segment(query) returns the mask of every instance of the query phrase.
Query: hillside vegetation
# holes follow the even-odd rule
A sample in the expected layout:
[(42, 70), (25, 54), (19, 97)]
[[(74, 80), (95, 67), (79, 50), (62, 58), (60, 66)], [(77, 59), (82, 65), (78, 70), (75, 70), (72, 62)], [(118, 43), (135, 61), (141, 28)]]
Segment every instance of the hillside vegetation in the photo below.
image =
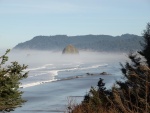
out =
[(140, 36), (128, 34), (124, 34), (124, 35), (113, 37), (115, 36), (103, 35), (92, 35), (74, 36), (59, 35), (53, 36), (37, 36), (30, 40), (22, 43), (20, 43), (13, 48), (16, 49), (25, 49), (42, 50), (47, 50), (62, 51), (66, 46), (70, 44), (75, 46), (76, 47), (80, 50), (84, 50), (101, 51), (111, 51), (115, 52), (123, 51), (125, 52), (131, 50), (138, 50), (142, 47), (139, 44), (139, 43), (142, 39)]

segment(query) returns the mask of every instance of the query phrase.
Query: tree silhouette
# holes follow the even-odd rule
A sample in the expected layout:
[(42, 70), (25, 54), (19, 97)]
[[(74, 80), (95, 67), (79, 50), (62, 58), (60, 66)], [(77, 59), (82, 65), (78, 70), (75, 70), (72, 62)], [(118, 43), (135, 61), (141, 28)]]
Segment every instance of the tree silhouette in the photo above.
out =
[(143, 46), (143, 50), (138, 52), (143, 56), (144, 56), (147, 61), (146, 61), (149, 67), (150, 67), (150, 23), (148, 23), (146, 29), (145, 29), (143, 34), (144, 42), (140, 44)]

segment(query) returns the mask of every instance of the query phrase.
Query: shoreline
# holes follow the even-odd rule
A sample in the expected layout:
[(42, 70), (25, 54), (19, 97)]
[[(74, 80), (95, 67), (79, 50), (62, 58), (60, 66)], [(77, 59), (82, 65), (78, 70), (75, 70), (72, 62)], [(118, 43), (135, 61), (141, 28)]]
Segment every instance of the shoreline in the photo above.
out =
[(76, 79), (74, 76), (73, 79), (64, 80), (57, 82), (52, 82), (39, 85), (22, 89), (23, 93), (23, 98), (28, 101), (24, 104), (23, 104), (21, 108), (16, 108), (16, 110), (10, 113), (32, 113), (36, 112), (47, 113), (47, 112), (54, 113), (59, 113), (65, 110), (66, 110), (68, 103), (67, 99), (68, 97), (80, 99), (77, 101), (80, 102), (82, 101), (85, 94), (90, 90), (91, 86), (96, 87), (99, 80), (99, 78), (103, 78), (107, 86), (107, 87), (111, 87), (114, 82), (116, 77), (112, 75), (113, 76), (102, 76), (104, 75), (97, 76), (93, 76), (89, 75), (91, 76), (81, 77)]
[(36, 86), (47, 83), (56, 82), (62, 81), (75, 79), (80, 78), (84, 78), (90, 76), (105, 76), (112, 75), (106, 72), (102, 72), (100, 73), (85, 73), (87, 74), (73, 76), (60, 79), (55, 79), (54, 77), (54, 80), (45, 81), (34, 83), (33, 85), (29, 85), (23, 86), (23, 85), (19, 87), (22, 88), (32, 87)]

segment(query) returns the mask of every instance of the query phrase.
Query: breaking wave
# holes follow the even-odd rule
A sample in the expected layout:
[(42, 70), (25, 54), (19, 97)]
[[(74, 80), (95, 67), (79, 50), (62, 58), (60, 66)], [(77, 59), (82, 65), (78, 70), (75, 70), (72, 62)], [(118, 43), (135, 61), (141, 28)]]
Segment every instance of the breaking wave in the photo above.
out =
[[(81, 65), (77, 65), (73, 67), (74, 66), (70, 67), (62, 67), (64, 66), (63, 64), (61, 68), (59, 67), (60, 68), (56, 68), (53, 70), (46, 70), (48, 66), (52, 66), (54, 64), (46, 64), (46, 65), (36, 68), (32, 68), (25, 71), (30, 71), (30, 73), (31, 73), (27, 79), (27, 82), (23, 82), (23, 83), (21, 86), (20, 84), (20, 88), (25, 88), (32, 87), (37, 85), (41, 85), (42, 84), (51, 82), (64, 80), (68, 80), (76, 78), (78, 78), (82, 77), (82, 75), (78, 76), (71, 76), (71, 72), (75, 71), (88, 70), (97, 68), (106, 66), (109, 64), (95, 65), (88, 66), (86, 65), (87, 66), (83, 65), (85, 66)], [(59, 76), (59, 72), (70, 72), (70, 77), (63, 78), (59, 79), (56, 79), (56, 76)], [(68, 65), (70, 66), (70, 64)]]

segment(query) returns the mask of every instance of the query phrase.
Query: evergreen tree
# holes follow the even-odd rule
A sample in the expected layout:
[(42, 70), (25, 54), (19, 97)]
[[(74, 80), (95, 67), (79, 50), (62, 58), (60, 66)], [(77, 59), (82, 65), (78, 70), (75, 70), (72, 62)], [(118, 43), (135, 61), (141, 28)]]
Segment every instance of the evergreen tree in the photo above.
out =
[(22, 83), (18, 82), (24, 78), (26, 78), (28, 73), (26, 73), (22, 71), (28, 67), (26, 65), (22, 65), (22, 66), (16, 62), (12, 62), (11, 65), (5, 66), (6, 61), (8, 61), (8, 57), (6, 56), (7, 54), (10, 50), (7, 50), (5, 54), (0, 57), (0, 62), (1, 60), (0, 65), (0, 111), (5, 111), (3, 112), (7, 111), (8, 112), (13, 110), (17, 107), (22, 106), (20, 105), (26, 101), (21, 98), (23, 92), (21, 91), (19, 91), (19, 85)]
[[(129, 54), (129, 59), (131, 60), (131, 64), (127, 62), (125, 66), (122, 65), (122, 72), (124, 75), (125, 81), (117, 81), (117, 84), (119, 87), (120, 88), (114, 87), (112, 91), (113, 95), (113, 100), (112, 100), (115, 106), (114, 106), (119, 112), (126, 113), (126, 112), (130, 113), (134, 112), (143, 113), (149, 113), (150, 111), (150, 25), (148, 22), (147, 26), (146, 30), (145, 30), (143, 35), (144, 41), (143, 46), (143, 50), (137, 53), (133, 53)], [(143, 57), (145, 57), (146, 61), (145, 63), (142, 58)]]
[[(78, 105), (76, 109), (81, 107), (82, 105), (82, 109), (81, 112), (90, 113), (98, 113), (103, 112), (103, 108), (102, 110), (103, 107), (107, 107), (109, 103), (108, 98), (107, 100), (107, 96), (109, 96), (111, 94), (109, 90), (106, 90), (105, 83), (104, 83), (102, 78), (100, 78), (98, 83), (97, 86), (98, 86), (97, 88), (91, 87), (90, 91), (89, 92), (89, 93), (84, 96), (84, 99), (81, 106), (79, 104), (79, 107)], [(74, 113), (74, 112), (75, 111), (71, 112)]]
[[(91, 104), (89, 109), (89, 107), (80, 106), (81, 108), (77, 111), (80, 111), (80, 109), (84, 109), (81, 111), (87, 111), (86, 113), (89, 113), (89, 110), (91, 110), (90, 113), (103, 113), (99, 111), (96, 111), (100, 109), (99, 108), (108, 113), (150, 113), (150, 23), (148, 23), (143, 35), (144, 41), (143, 46), (143, 50), (136, 53), (130, 53), (128, 57), (131, 61), (130, 63), (128, 62), (124, 65), (121, 64), (122, 68), (122, 72), (124, 76), (124, 80), (122, 81), (117, 81), (114, 87), (112, 87), (111, 91), (106, 90), (104, 86), (105, 86), (102, 79), (98, 82), (98, 90), (91, 89), (89, 95), (87, 95), (85, 99), (88, 104), (92, 99), (92, 105)], [(143, 61), (143, 57), (145, 57), (146, 61), (146, 62)], [(90, 96), (90, 93), (92, 93), (92, 96)], [(94, 105), (94, 109), (90, 109), (93, 108)], [(86, 109), (88, 108), (88, 112)], [(72, 113), (76, 113), (78, 112), (74, 112)], [(99, 98), (96, 97), (100, 96), (99, 97)], [(83, 113), (85, 112), (80, 112)]]
[(139, 63), (136, 56), (137, 55), (130, 54), (129, 57), (133, 61), (131, 64), (127, 63), (126, 64), (125, 66), (122, 66), (122, 71), (124, 75), (125, 81), (117, 81), (117, 86), (118, 84), (119, 88), (115, 87), (114, 86), (112, 90), (113, 98), (113, 104), (116, 105), (112, 107), (115, 107), (119, 112), (126, 113), (135, 113), (133, 112), (142, 113), (146, 113), (150, 112), (150, 69), (147, 65)]
[(150, 23), (148, 23), (146, 29), (146, 31), (145, 29), (143, 34), (144, 42), (140, 44), (143, 46), (143, 50), (138, 52), (140, 53), (140, 54), (146, 58), (148, 66), (150, 67)]

